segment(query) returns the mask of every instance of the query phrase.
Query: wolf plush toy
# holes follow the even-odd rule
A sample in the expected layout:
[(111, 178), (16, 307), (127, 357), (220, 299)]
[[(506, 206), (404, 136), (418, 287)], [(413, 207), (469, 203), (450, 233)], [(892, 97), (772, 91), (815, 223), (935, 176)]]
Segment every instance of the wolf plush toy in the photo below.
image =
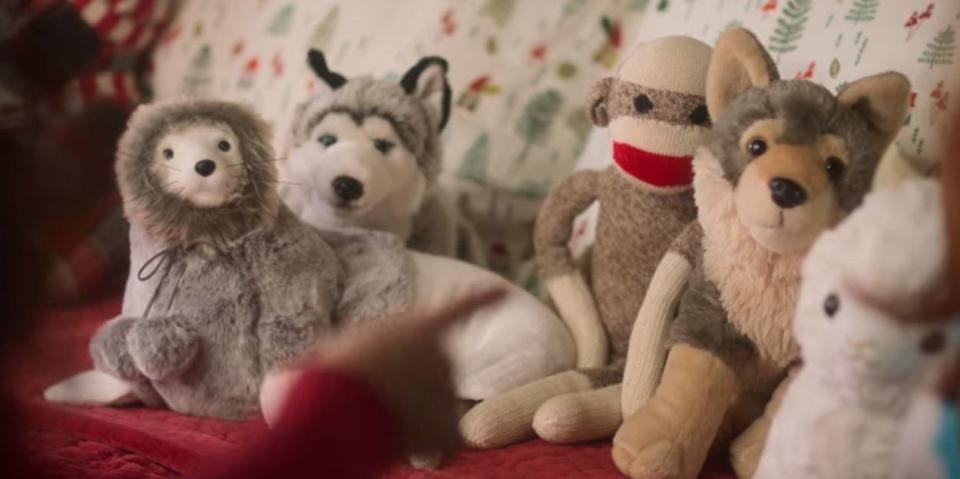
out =
[[(898, 131), (905, 116), (910, 85), (902, 74), (883, 73), (850, 83), (836, 96), (817, 84), (800, 80), (779, 81), (774, 64), (757, 39), (747, 30), (733, 29), (722, 35), (712, 57), (708, 73), (707, 100), (714, 125), (708, 146), (699, 149), (694, 160), (694, 193), (699, 218), (680, 235), (665, 258), (683, 259), (687, 274), (667, 278), (674, 284), (652, 284), (643, 303), (680, 304), (670, 328), (670, 347), (660, 382), (648, 402), (626, 419), (614, 439), (613, 457), (620, 470), (634, 478), (696, 478), (713, 443), (724, 445), (727, 434), (754, 422), (733, 446), (733, 461), (740, 477), (751, 477), (778, 401), (771, 401), (764, 416), (759, 414), (773, 390), (788, 383), (782, 379), (799, 354), (790, 327), (796, 302), (801, 261), (814, 240), (858, 205), (869, 188), (878, 161)], [(662, 315), (673, 315), (672, 307), (657, 308)], [(667, 298), (650, 296), (657, 291), (669, 293)], [(647, 360), (630, 356), (627, 361)]]
[[(707, 45), (688, 37), (667, 37), (639, 46), (622, 64), (615, 77), (600, 80), (588, 99), (589, 114), (597, 126), (609, 126), (614, 143), (614, 165), (602, 171), (582, 171), (569, 178), (550, 195), (538, 217), (534, 237), (538, 261), (550, 295), (573, 333), (577, 348), (578, 368), (524, 386), (474, 407), (460, 423), (467, 443), (476, 447), (500, 447), (536, 434), (549, 441), (570, 442), (611, 436), (621, 422), (621, 386), (628, 340), (644, 293), (661, 256), (684, 226), (694, 219), (691, 155), (706, 137), (710, 123), (704, 96), (707, 67), (712, 50)], [(601, 204), (592, 264), (593, 281), (589, 286), (580, 274), (568, 246), (575, 217), (597, 200)], [(654, 355), (663, 353), (649, 348)]]
[(340, 266), (332, 249), (308, 226), (302, 223), (281, 203), (276, 188), (276, 172), (268, 127), (256, 114), (236, 104), (207, 101), (178, 101), (139, 107), (119, 145), (116, 168), (126, 216), (142, 233), (167, 246), (141, 267), (139, 277), (156, 277), (150, 299), (139, 315), (118, 317), (101, 328), (90, 344), (96, 368), (131, 384), (138, 397), (148, 404), (165, 405), (181, 413), (240, 420), (257, 411), (259, 386), (264, 372), (282, 364), (330, 329), (339, 296)]
[(289, 157), (281, 163), (281, 174), (291, 182), (281, 185), (281, 195), (294, 212), (305, 222), (322, 229), (357, 227), (392, 232), (407, 240), (408, 246), (414, 250), (446, 256), (460, 255), (473, 262), (483, 262), (470, 227), (461, 220), (436, 183), (442, 164), (441, 132), (448, 120), (450, 109), (450, 88), (446, 80), (447, 62), (439, 57), (424, 57), (404, 75), (399, 83), (365, 76), (350, 79), (330, 70), (321, 51), (310, 50), (307, 61), (318, 78), (318, 91), (297, 109), (293, 127)]

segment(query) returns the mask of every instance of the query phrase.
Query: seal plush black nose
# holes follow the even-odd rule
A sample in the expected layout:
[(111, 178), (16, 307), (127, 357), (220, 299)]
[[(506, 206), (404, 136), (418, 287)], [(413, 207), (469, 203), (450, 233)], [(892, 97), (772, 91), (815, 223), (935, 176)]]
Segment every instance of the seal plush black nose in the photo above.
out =
[(200, 175), (206, 177), (211, 175), (216, 169), (216, 164), (213, 160), (205, 159), (200, 161), (195, 164), (195, 171)]
[(364, 192), (364, 187), (362, 183), (353, 177), (347, 176), (338, 176), (333, 180), (332, 185), (334, 191), (339, 198), (346, 202), (353, 201), (363, 196)]
[(770, 181), (769, 185), (774, 203), (783, 208), (792, 208), (803, 204), (807, 199), (807, 193), (799, 184), (792, 180), (784, 178), (775, 178)]

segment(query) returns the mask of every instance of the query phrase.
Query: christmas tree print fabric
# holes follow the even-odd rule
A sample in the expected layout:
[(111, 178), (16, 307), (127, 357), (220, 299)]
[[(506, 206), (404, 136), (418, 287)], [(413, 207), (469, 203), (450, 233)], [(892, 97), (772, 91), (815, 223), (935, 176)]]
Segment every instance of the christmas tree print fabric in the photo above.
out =
[[(775, 60), (782, 77), (810, 80), (837, 91), (850, 81), (869, 75), (891, 70), (906, 74), (912, 82), (911, 111), (895, 144), (914, 163), (924, 164), (935, 161), (946, 109), (955, 107), (957, 92), (952, 91), (960, 86), (960, 55), (956, 33), (960, 26), (960, 1), (950, 0), (657, 0), (644, 19), (632, 44), (666, 35), (683, 34), (693, 36), (713, 46), (721, 32), (731, 27), (740, 26), (751, 29), (766, 46)], [(611, 162), (609, 138), (605, 130), (597, 129), (592, 133), (577, 168), (601, 168)], [(596, 215), (593, 211), (578, 220), (579, 235), (573, 241), (574, 250), (582, 250), (591, 243)]]
[[(687, 34), (712, 44), (726, 27), (745, 26), (756, 32), (773, 54), (783, 75), (817, 81), (836, 91), (849, 80), (894, 68), (908, 75), (913, 83), (912, 112), (896, 144), (906, 155), (934, 157), (941, 119), (956, 97), (954, 75), (960, 65), (956, 35), (960, 22), (960, 1), (947, 0), (477, 0), (186, 0), (155, 55), (153, 81), (158, 99), (182, 96), (215, 97), (250, 102), (274, 123), (278, 151), (284, 152), (293, 108), (317, 86), (303, 59), (308, 48), (319, 48), (327, 54), (331, 67), (348, 75), (367, 74), (396, 79), (422, 56), (436, 54), (449, 59), (454, 107), (445, 135), (445, 170), (442, 180), (483, 235), (492, 267), (531, 287), (536, 287), (532, 264), (519, 262), (532, 256), (529, 236), (532, 222), (546, 193), (578, 163), (580, 168), (595, 168), (610, 164), (609, 139), (605, 131), (594, 129), (584, 113), (583, 102), (590, 85), (616, 67), (625, 50), (638, 41), (674, 34)], [(592, 227), (578, 224), (576, 246), (589, 244)]]
[(618, 63), (628, 38), (634, 37), (648, 1), (626, 0), (361, 0), (187, 0), (155, 55), (154, 83), (158, 99), (187, 95), (248, 101), (274, 123), (277, 148), (283, 153), (294, 106), (308, 96), (317, 85), (304, 60), (309, 47), (323, 49), (332, 68), (349, 76), (367, 74), (396, 80), (423, 55), (441, 55), (449, 61), (453, 104), (451, 120), (444, 133), (445, 167), (442, 182), (478, 226), (493, 268), (515, 278), (519, 260), (531, 257), (530, 230), (541, 201), (558, 180), (571, 172), (592, 128), (582, 108), (589, 86)]

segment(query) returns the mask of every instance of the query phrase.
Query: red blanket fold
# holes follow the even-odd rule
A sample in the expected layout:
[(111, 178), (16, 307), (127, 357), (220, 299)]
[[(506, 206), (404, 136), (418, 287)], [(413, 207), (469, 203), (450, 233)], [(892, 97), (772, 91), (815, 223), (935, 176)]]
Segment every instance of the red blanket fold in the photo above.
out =
[[(18, 354), (24, 358), (22, 370), (12, 371), (26, 416), (28, 448), (32, 456), (60, 477), (100, 479), (155, 478), (192, 476), (202, 471), (209, 471), (214, 461), (227, 461), (244, 446), (262, 435), (266, 428), (262, 421), (230, 422), (184, 416), (167, 411), (142, 408), (85, 408), (56, 406), (43, 401), (41, 395), (45, 387), (72, 374), (92, 367), (86, 345), (98, 326), (120, 312), (119, 297), (88, 306), (45, 313), (38, 318), (36, 328), (40, 333)], [(416, 471), (407, 466), (394, 467), (385, 476), (392, 479), (421, 478), (621, 478), (612, 462), (608, 443), (596, 443), (572, 447), (553, 445), (540, 441), (531, 441), (508, 448), (491, 451), (463, 451), (440, 471)], [(724, 468), (713, 468), (700, 477), (709, 479), (732, 478)]]

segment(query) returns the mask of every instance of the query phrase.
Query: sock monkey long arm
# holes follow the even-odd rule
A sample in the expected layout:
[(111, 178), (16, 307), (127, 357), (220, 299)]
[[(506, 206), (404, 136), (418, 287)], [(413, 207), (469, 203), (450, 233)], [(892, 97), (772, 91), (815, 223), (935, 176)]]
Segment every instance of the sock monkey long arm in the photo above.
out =
[(582, 171), (573, 175), (560, 184), (543, 205), (544, 214), (538, 218), (534, 234), (535, 246), (538, 252), (538, 262), (548, 290), (563, 318), (572, 333), (577, 349), (577, 367), (600, 367), (608, 360), (608, 340), (602, 324), (593, 294), (579, 270), (569, 248), (574, 219), (598, 199), (601, 173), (596, 171)]

